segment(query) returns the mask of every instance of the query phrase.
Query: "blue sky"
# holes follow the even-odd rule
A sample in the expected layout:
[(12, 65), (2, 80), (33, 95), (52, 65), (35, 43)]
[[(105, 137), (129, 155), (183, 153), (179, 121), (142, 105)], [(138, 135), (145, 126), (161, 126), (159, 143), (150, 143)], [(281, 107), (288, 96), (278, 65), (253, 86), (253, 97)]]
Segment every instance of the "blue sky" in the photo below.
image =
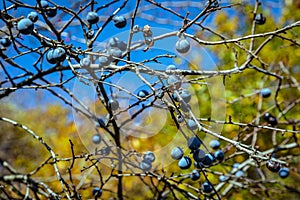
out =
[[(153, 29), (154, 36), (159, 35), (165, 32), (179, 30), (182, 25), (182, 19), (167, 12), (150, 5), (150, 4), (145, 1), (141, 1), (141, 9), (143, 10), (140, 14), (139, 12), (134, 24), (138, 24), (142, 27), (148, 23)], [(61, 101), (51, 95), (46, 91), (40, 92), (40, 98), (33, 98), (36, 92), (33, 90), (22, 90), (13, 94), (8, 100), (28, 108), (35, 107), (39, 104), (52, 103), (54, 102), (61, 103)], [(140, 61), (162, 53), (170, 53), (174, 52), (174, 46), (169, 44), (174, 44), (178, 37), (172, 37), (170, 38), (156, 43), (154, 47), (146, 53), (135, 52), (132, 57), (134, 61)], [(129, 19), (127, 26), (123, 29), (117, 29), (111, 21), (98, 38), (95, 46), (95, 50), (99, 49), (103, 50), (107, 40), (112, 36), (116, 35), (123, 40), (127, 40), (130, 21)], [(184, 2), (189, 2), (190, 7), (182, 7), (182, 1), (166, 1), (160, 0), (160, 2), (184, 16), (187, 11), (189, 11), (189, 17), (191, 18), (195, 17), (204, 6), (204, 1), (184, 1)], [(87, 48), (83, 42), (83, 35), (81, 27), (76, 25), (72, 25), (67, 28), (63, 35), (66, 44), (71, 44), (76, 47)], [(32, 64), (40, 57), (35, 52), (27, 55), (20, 57), (14, 60), (21, 65), (26, 67), (27, 70), (34, 70)], [(104, 9), (99, 11), (100, 19), (98, 26), (100, 27), (110, 14), (116, 10), (124, 1), (120, 1)], [(275, 16), (280, 16), (281, 1), (277, 0), (278, 1), (264, 1), (263, 8), (271, 9)], [(40, 46), (40, 43), (32, 36), (23, 36), (20, 40), (24, 44), (32, 48), (36, 48)], [(129, 1), (125, 8), (118, 13), (118, 15), (123, 15), (129, 18), (135, 6), (135, 0), (129, 0)], [(27, 16), (28, 13), (32, 11), (31, 9), (19, 9), (11, 11), (8, 13), (16, 17)], [(50, 20), (55, 24), (70, 18), (68, 15), (61, 16), (61, 11), (58, 11), (58, 15), (63, 18), (55, 17)], [(61, 1), (55, 0), (54, 2), (67, 7), (74, 5), (74, 1)], [(173, 64), (175, 60), (169, 59), (163, 59), (165, 66), (160, 65), (157, 67), (165, 67), (169, 64)], [(6, 50), (6, 54), (11, 55), (17, 55), (12, 46)], [(23, 72), (14, 68), (10, 68), (9, 71), (12, 75), (23, 73)], [(38, 64), (38, 66), (45, 69), (53, 66), (45, 61), (42, 65)], [(57, 73), (48, 77), (52, 81), (58, 81), (59, 77)], [(54, 35), (48, 31), (41, 31), (41, 33), (55, 39)], [(33, 6), (36, 4), (36, 1), (26, 0), (22, 3), (27, 3)], [(90, 9), (81, 12), (80, 16), (84, 19), (86, 14)], [(74, 81), (69, 82), (71, 83), (66, 84), (69, 89), (72, 89), (74, 85)], [(103, 3), (111, 2), (109, 1), (99, 1), (99, 4), (94, 7), (96, 8)], [(189, 54), (185, 59), (191, 59), (196, 54)], [(202, 56), (207, 53), (204, 49), (199, 49)], [(187, 33), (193, 33), (197, 30), (192, 28), (187, 31)], [(139, 34), (136, 39), (141, 40), (143, 39), (141, 34)], [(208, 65), (204, 65), (208, 68), (214, 67), (213, 63)], [(179, 68), (185, 67), (186, 63), (182, 62)], [(221, 1), (221, 5), (226, 5), (228, 1)], [(69, 72), (64, 72), (65, 77), (72, 74)], [(207, 64), (206, 55), (202, 61)], [(212, 19), (208, 19), (206, 23), (212, 23)], [(121, 77), (116, 76), (112, 81), (119, 79)], [(5, 1), (7, 7), (11, 4), (7, 1)], [(0, 27), (4, 26), (1, 20)], [(28, 101), (23, 101), (23, 99), (31, 99)], [(93, 25), (94, 30), (98, 28)], [(1, 9), (3, 9), (3, 5), (1, 3)], [(65, 61), (63, 65), (67, 65)], [(3, 77), (3, 73), (1, 73), (1, 77)], [(23, 98), (19, 98), (20, 94)], [(36, 25), (37, 29), (40, 26)], [(22, 51), (26, 51), (24, 48)], [(156, 65), (151, 65), (155, 67)]]

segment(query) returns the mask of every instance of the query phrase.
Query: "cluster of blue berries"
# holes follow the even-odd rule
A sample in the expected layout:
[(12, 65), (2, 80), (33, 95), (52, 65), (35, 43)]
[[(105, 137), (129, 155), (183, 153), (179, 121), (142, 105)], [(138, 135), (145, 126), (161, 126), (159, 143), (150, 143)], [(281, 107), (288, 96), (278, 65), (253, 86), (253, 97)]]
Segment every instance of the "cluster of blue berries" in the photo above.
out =
[(150, 171), (152, 167), (152, 164), (155, 160), (155, 156), (153, 152), (151, 151), (146, 151), (148, 152), (144, 153), (143, 158), (139, 165), (140, 169), (142, 169), (144, 171)]
[[(212, 163), (216, 161), (222, 161), (224, 158), (224, 153), (222, 150), (216, 150), (221, 146), (218, 140), (214, 140), (210, 141), (210, 147), (216, 151), (213, 155), (209, 153), (205, 153), (205, 151), (201, 149), (200, 148), (200, 147), (202, 143), (200, 139), (196, 136), (192, 136), (194, 137), (189, 138), (187, 142), (187, 145), (191, 152), (194, 162), (194, 166), (198, 169), (194, 169), (190, 174), (190, 178), (193, 180), (197, 180), (200, 178), (200, 174), (199, 169), (203, 169), (202, 168), (211, 166)], [(173, 160), (178, 160), (178, 164), (179, 168), (184, 169), (189, 169), (191, 166), (193, 161), (192, 160), (189, 156), (184, 156), (184, 152), (181, 148), (177, 146), (172, 149), (170, 154)], [(202, 185), (202, 190), (207, 193), (211, 192), (213, 189), (212, 185), (208, 182), (204, 182)]]

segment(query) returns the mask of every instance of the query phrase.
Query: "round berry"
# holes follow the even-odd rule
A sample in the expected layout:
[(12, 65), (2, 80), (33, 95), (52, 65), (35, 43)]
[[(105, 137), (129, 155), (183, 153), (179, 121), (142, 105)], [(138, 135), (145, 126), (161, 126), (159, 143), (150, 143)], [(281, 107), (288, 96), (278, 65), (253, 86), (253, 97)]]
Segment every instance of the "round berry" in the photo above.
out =
[(182, 169), (186, 169), (190, 168), (192, 162), (190, 158), (187, 156), (182, 157), (179, 161), (178, 164), (178, 166)]
[(43, 0), (41, 0), (40, 3), (42, 8), (46, 8), (50, 6), (49, 5), (47, 1)]
[(148, 151), (144, 154), (143, 159), (143, 160), (151, 162), (154, 162), (155, 160), (155, 156), (153, 152), (149, 151)]
[(111, 47), (113, 48), (109, 48), (108, 53), (110, 55), (114, 57), (121, 58), (122, 58), (122, 52), (119, 48), (115, 47)]
[(117, 28), (122, 28), (126, 26), (127, 22), (125, 17), (123, 16), (116, 16), (113, 18), (114, 24)]
[(53, 57), (57, 62), (61, 62), (65, 60), (66, 58), (66, 52), (64, 48), (60, 47), (56, 48), (53, 52)]
[(108, 43), (108, 44), (110, 47), (114, 47), (118, 48), (122, 51), (125, 51), (127, 48), (127, 43), (123, 41), (120, 41), (117, 37), (113, 37), (112, 39), (111, 37)]
[(178, 123), (183, 123), (184, 121), (184, 119), (182, 115), (178, 114), (176, 117)]
[(174, 147), (171, 151), (171, 157), (176, 160), (178, 160), (182, 158), (184, 154), (183, 150), (179, 147)]
[(214, 156), (217, 160), (222, 161), (223, 160), (225, 156), (223, 151), (221, 150), (219, 150), (215, 152), (214, 155)]
[(139, 90), (137, 94), (138, 97), (143, 98), (149, 95), (148, 91), (144, 90)]
[(57, 8), (55, 7), (51, 7), (47, 9), (46, 14), (48, 17), (55, 17), (57, 13)]
[(214, 162), (215, 158), (210, 154), (206, 154), (202, 162), (204, 165), (208, 166), (212, 164)]
[(84, 58), (80, 60), (80, 63), (81, 67), (86, 68), (90, 67), (91, 63), (90, 59), (88, 58)]
[(141, 161), (139, 167), (140, 165), (140, 169), (142, 169), (144, 171), (150, 171), (152, 167), (152, 166), (151, 162), (143, 160), (142, 163)]
[(108, 42), (108, 45), (111, 47), (118, 47), (119, 39), (116, 37), (112, 37), (114, 38), (110, 38)]
[(101, 56), (98, 58), (99, 62), (99, 67), (101, 67), (108, 66), (111, 62), (111, 60), (106, 56)]
[(55, 50), (51, 49), (47, 52), (46, 58), (49, 63), (54, 64), (58, 62), (54, 59), (53, 55), (54, 51)]
[(177, 93), (172, 93), (172, 95), (171, 95), (174, 101), (179, 102), (179, 99), (177, 95), (175, 94)]
[(188, 52), (190, 48), (190, 44), (187, 39), (183, 38), (182, 40), (182, 38), (178, 40), (175, 45), (176, 50), (180, 53), (186, 53)]
[(234, 163), (233, 166), (233, 168), (237, 168), (241, 165), (238, 163)]
[(9, 38), (7, 37), (3, 38), (2, 39), (1, 37), (0, 42), (4, 47), (9, 47), (11, 44), (11, 42)]
[(89, 24), (96, 24), (99, 20), (99, 18), (98, 13), (94, 12), (91, 11), (90, 13), (89, 11), (86, 17), (86, 21), (87, 20)]
[(119, 102), (118, 101), (114, 99), (110, 99), (108, 102), (108, 106), (112, 111), (113, 109), (113, 111), (118, 109), (119, 107)]
[(196, 130), (198, 127), (196, 123), (193, 119), (188, 119), (187, 122), (187, 128), (191, 130)]
[(101, 154), (105, 156), (109, 155), (110, 151), (111, 151), (110, 147), (103, 147), (100, 151)]
[(278, 172), (280, 169), (280, 164), (276, 162), (268, 160), (266, 164), (266, 166), (270, 171), (274, 172)]
[(266, 98), (271, 96), (271, 90), (269, 88), (265, 88), (261, 90), (261, 93), (262, 97)]
[(88, 31), (86, 34), (87, 39), (92, 39), (94, 37), (95, 31), (91, 29), (89, 30)]
[(212, 192), (213, 188), (211, 184), (208, 182), (204, 182), (202, 185), (202, 191), (206, 193), (208, 193)]
[(213, 149), (218, 149), (220, 146), (220, 142), (217, 140), (211, 140), (209, 144), (209, 146)]
[(92, 140), (94, 144), (99, 144), (100, 143), (102, 139), (100, 135), (99, 134), (95, 134), (95, 136), (94, 134)]
[(255, 17), (255, 23), (259, 25), (261, 25), (265, 24), (266, 20), (266, 18), (261, 12), (259, 15), (258, 13)]
[(180, 78), (176, 75), (170, 75), (167, 80), (167, 84), (173, 88), (173, 89), (177, 89), (180, 88), (181, 84), (181, 82)]
[(191, 106), (188, 104), (182, 103), (181, 102), (180, 107), (183, 112), (189, 112), (191, 110)]
[(184, 102), (188, 103), (191, 99), (191, 94), (188, 90), (184, 89), (179, 91), (179, 95), (182, 99)]
[(236, 177), (244, 177), (245, 175), (245, 174), (242, 170), (238, 170), (235, 174)]
[(31, 20), (32, 22), (36, 22), (38, 19), (38, 13), (33, 11), (31, 12), (27, 15), (27, 18)]
[(196, 149), (193, 153), (193, 157), (195, 161), (200, 162), (201, 162), (205, 159), (206, 153), (201, 149)]
[(93, 196), (94, 196), (98, 198), (101, 197), (102, 193), (102, 189), (101, 189), (97, 187), (93, 188), (93, 192), (92, 190)]
[(199, 171), (194, 169), (190, 174), (190, 178), (195, 181), (199, 179), (200, 178), (200, 174)]
[(283, 168), (281, 168), (278, 173), (281, 178), (285, 178), (289, 176), (289, 169), (285, 167)]
[(268, 112), (267, 112), (263, 115), (263, 119), (267, 121), (270, 125), (274, 126), (278, 124), (277, 120), (273, 115)]
[(166, 71), (170, 70), (169, 71), (173, 70), (177, 70), (177, 67), (174, 65), (168, 65), (166, 69)]
[(19, 21), (17, 25), (17, 29), (18, 29), (20, 33), (27, 35), (27, 34), (31, 34), (33, 32), (34, 26), (33, 22), (29, 19), (27, 18), (23, 18), (25, 19), (22, 19)]
[(219, 177), (219, 181), (221, 182), (225, 182), (230, 178), (224, 175), (222, 175)]
[(194, 136), (188, 139), (188, 146), (191, 150), (195, 150), (199, 148), (201, 144), (201, 142), (199, 138), (195, 136)]

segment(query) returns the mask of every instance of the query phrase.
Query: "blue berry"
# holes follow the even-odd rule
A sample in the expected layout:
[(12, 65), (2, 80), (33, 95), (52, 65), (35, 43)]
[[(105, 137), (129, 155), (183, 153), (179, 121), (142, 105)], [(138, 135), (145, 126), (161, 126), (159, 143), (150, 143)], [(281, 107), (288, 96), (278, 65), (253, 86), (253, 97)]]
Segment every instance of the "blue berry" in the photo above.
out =
[(137, 94), (138, 97), (143, 98), (149, 95), (148, 91), (144, 90), (139, 90)]
[(201, 144), (201, 142), (199, 138), (195, 136), (194, 136), (188, 139), (188, 146), (191, 150), (195, 150), (199, 148)]
[(179, 147), (174, 147), (171, 151), (171, 157), (176, 160), (178, 160), (182, 158), (184, 154), (183, 150)]
[(167, 80), (167, 84), (173, 88), (176, 89), (180, 88), (181, 84), (181, 81), (177, 75), (170, 75)]
[(115, 47), (111, 47), (113, 48), (109, 48), (108, 53), (110, 55), (114, 57), (121, 58), (122, 58), (122, 52), (119, 48)]
[(261, 90), (261, 93), (262, 97), (266, 98), (271, 96), (271, 90), (269, 88), (265, 88)]
[(289, 176), (289, 169), (285, 167), (283, 168), (281, 168), (278, 173), (281, 178), (285, 178)]
[(32, 22), (36, 22), (38, 19), (38, 13), (33, 11), (31, 12), (27, 15), (27, 18), (31, 20)]
[(178, 40), (175, 45), (176, 50), (180, 53), (186, 53), (188, 52), (190, 48), (190, 44), (187, 39), (183, 38), (182, 40), (182, 38)]
[(172, 93), (172, 95), (171, 95), (174, 101), (179, 102), (179, 99), (177, 95), (175, 94), (177, 93)]
[(46, 58), (49, 63), (53, 64), (57, 63), (57, 59), (56, 61), (53, 56), (54, 51), (55, 50), (51, 49), (47, 52)]
[(191, 130), (196, 130), (198, 127), (196, 123), (193, 119), (188, 119), (187, 122), (187, 128)]
[(230, 178), (224, 175), (222, 175), (219, 177), (219, 181), (221, 182), (225, 182)]
[(192, 162), (190, 158), (187, 156), (182, 157), (179, 161), (178, 164), (178, 166), (182, 169), (186, 169), (190, 168)]
[(278, 172), (280, 169), (280, 164), (276, 162), (268, 160), (266, 163), (266, 167), (271, 171), (274, 172)]
[(92, 195), (98, 198), (101, 197), (102, 193), (102, 189), (101, 189), (97, 187), (95, 187), (92, 192), (94, 194)]
[(66, 58), (66, 52), (64, 48), (60, 47), (56, 48), (53, 52), (53, 57), (56, 61), (60, 62), (65, 60)]
[(41, 1), (40, 1), (42, 9), (43, 8), (48, 8), (49, 7), (49, 3), (47, 1), (43, 0)]
[(200, 162), (201, 162), (205, 159), (206, 153), (201, 149), (196, 149), (193, 153), (193, 157), (195, 161)]
[[(183, 112), (189, 112), (191, 110), (191, 106), (188, 104), (182, 103), (181, 102), (180, 107)], [(191, 130), (193, 130), (192, 128)], [(191, 127), (192, 127), (192, 126), (191, 125)]]
[(212, 192), (213, 188), (211, 184), (208, 182), (204, 182), (202, 185), (202, 191), (206, 193), (208, 193)]
[(105, 156), (109, 155), (110, 151), (111, 151), (110, 147), (103, 147), (100, 151), (101, 154)]
[(155, 156), (153, 152), (149, 151), (148, 151), (144, 154), (143, 159), (143, 160), (151, 162), (154, 162), (155, 160)]
[(94, 37), (95, 31), (91, 29), (89, 30), (88, 31), (86, 34), (87, 39), (92, 39)]
[(211, 165), (214, 161), (216, 159), (210, 154), (206, 154), (203, 160), (202, 161), (203, 164), (207, 166)]
[(95, 136), (94, 134), (92, 140), (94, 144), (99, 144), (100, 143), (102, 139), (100, 135), (99, 134), (95, 134)]
[(0, 42), (4, 47), (9, 47), (11, 44), (11, 42), (9, 38), (5, 37), (6, 38), (2, 38), (1, 37)]
[(90, 59), (88, 58), (84, 58), (80, 60), (80, 63), (81, 67), (86, 68), (90, 67), (91, 63)]
[(23, 18), (25, 19), (20, 20), (17, 25), (17, 29), (18, 29), (20, 33), (27, 35), (27, 34), (31, 34), (33, 32), (34, 26), (33, 22), (29, 19), (27, 18)]
[(195, 181), (199, 179), (200, 178), (200, 174), (198, 170), (193, 170), (190, 174), (190, 178)]
[(180, 123), (184, 122), (184, 117), (183, 119), (182, 115), (178, 114), (176, 117), (178, 123)]
[(261, 12), (259, 15), (258, 13), (255, 17), (255, 23), (259, 25), (261, 25), (265, 24), (266, 20), (266, 18)]
[(234, 163), (233, 166), (233, 168), (237, 168), (241, 165), (238, 163)]
[(182, 99), (184, 102), (188, 103), (191, 99), (191, 94), (188, 90), (184, 89), (179, 91), (179, 95)]
[(57, 8), (55, 7), (50, 7), (52, 8), (48, 8), (46, 12), (46, 15), (49, 17), (55, 17), (57, 13)]
[(171, 70), (169, 71), (173, 70), (177, 70), (177, 67), (174, 65), (168, 65), (166, 69), (166, 71)]
[(263, 115), (264, 120), (266, 120), (270, 125), (275, 126), (278, 124), (277, 120), (273, 115), (268, 112)]
[(95, 24), (99, 21), (99, 17), (97, 13), (95, 12), (88, 12), (87, 17), (86, 15), (86, 20), (87, 20), (89, 24)]
[(99, 62), (99, 67), (101, 67), (108, 66), (111, 62), (111, 60), (106, 56), (101, 56), (98, 58)]
[(126, 26), (127, 22), (125, 17), (123, 16), (116, 16), (113, 18), (114, 24), (117, 28), (122, 28)]
[(139, 167), (140, 165), (140, 169), (142, 169), (144, 171), (150, 171), (152, 167), (152, 166), (151, 162), (143, 160), (142, 163), (141, 161)]
[(217, 140), (211, 140), (209, 144), (209, 146), (213, 149), (218, 149), (220, 146), (220, 142)]
[[(219, 6), (218, 0), (210, 0), (206, 1), (206, 6), (208, 6), (210, 3), (210, 7), (211, 8), (218, 8)], [(212, 2), (211, 5), (210, 2), (211, 2)]]
[(245, 174), (242, 170), (238, 170), (235, 174), (236, 177), (244, 177), (245, 175)]
[(113, 37), (112, 39), (111, 37), (108, 43), (108, 44), (110, 47), (114, 47), (118, 48), (122, 51), (125, 51), (127, 48), (127, 43), (123, 41), (120, 41), (117, 37)]
[(223, 160), (225, 156), (223, 151), (221, 150), (219, 150), (215, 152), (214, 155), (214, 156), (217, 160), (222, 161)]
[(110, 99), (108, 102), (108, 106), (112, 111), (113, 109), (113, 111), (118, 109), (119, 107), (119, 102), (118, 101), (114, 99)]

